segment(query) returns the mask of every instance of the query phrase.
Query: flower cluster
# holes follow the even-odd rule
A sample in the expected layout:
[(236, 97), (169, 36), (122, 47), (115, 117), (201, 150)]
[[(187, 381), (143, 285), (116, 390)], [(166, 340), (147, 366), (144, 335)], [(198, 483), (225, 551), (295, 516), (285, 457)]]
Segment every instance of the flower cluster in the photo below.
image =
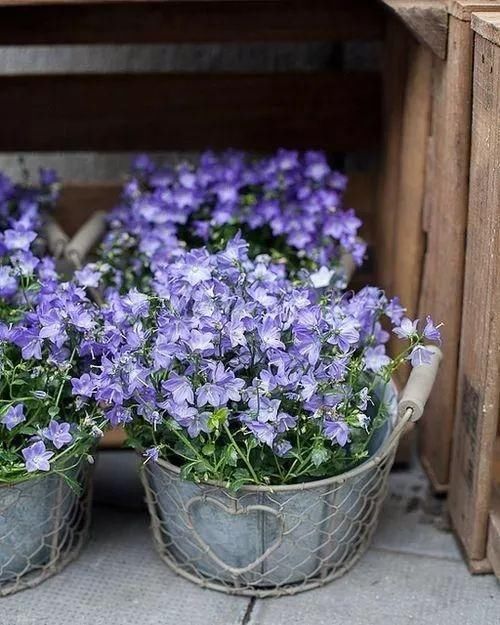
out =
[(195, 247), (204, 243), (214, 250), (220, 249), (240, 230), (251, 245), (252, 256), (267, 252), (286, 261), (289, 272), (305, 267), (311, 269), (324, 266), (335, 274), (334, 281), (341, 282), (344, 278), (339, 262), (343, 252), (350, 253), (357, 265), (362, 263), (366, 245), (357, 237), (361, 223), (352, 210), (343, 208), (343, 196), (347, 181), (346, 177), (330, 168), (323, 153), (279, 150), (273, 157), (253, 160), (243, 153), (227, 152), (217, 156), (210, 152), (202, 154), (197, 165), (182, 164), (175, 168), (157, 167), (145, 155), (136, 159), (133, 177), (125, 186), (121, 203), (110, 215), (110, 229), (100, 256), (105, 266), (114, 268), (107, 274), (108, 282), (124, 290), (136, 285), (146, 290), (151, 271), (169, 261), (184, 246)]
[[(181, 466), (184, 476), (199, 480), (216, 479), (235, 487), (245, 483), (291, 483), (336, 474), (363, 460), (368, 455), (373, 434), (387, 418), (383, 392), (395, 368), (406, 358), (417, 364), (431, 358), (423, 340), (439, 341), (439, 332), (429, 318), (423, 330), (405, 318), (397, 300), (389, 301), (379, 289), (368, 287), (353, 295), (329, 289), (321, 294), (308, 283), (294, 283), (286, 277), (284, 267), (263, 256), (249, 259), (248, 244), (238, 235), (220, 251), (212, 254), (205, 248), (181, 252), (155, 272), (153, 296), (132, 289), (122, 297), (115, 294), (103, 312), (103, 319), (88, 349), (101, 356), (101, 365), (72, 383), (84, 402), (92, 398), (104, 406), (108, 422), (126, 424), (134, 444), (146, 450), (147, 459), (171, 458)], [(384, 346), (390, 335), (381, 325), (384, 316), (396, 335), (407, 340), (407, 346), (397, 359), (388, 358)]]
[(72, 463), (79, 462), (91, 447), (98, 432), (96, 418), (100, 412), (96, 405), (84, 404), (72, 394), (71, 378), (78, 376), (91, 364), (85, 349), (85, 342), (93, 329), (96, 309), (83, 290), (70, 283), (61, 282), (56, 273), (53, 258), (43, 255), (43, 244), (40, 236), (44, 204), (52, 197), (54, 178), (51, 172), (42, 172), (42, 186), (38, 189), (13, 185), (6, 177), (0, 178), (0, 484), (22, 481), (31, 473), (51, 470), (67, 472)]

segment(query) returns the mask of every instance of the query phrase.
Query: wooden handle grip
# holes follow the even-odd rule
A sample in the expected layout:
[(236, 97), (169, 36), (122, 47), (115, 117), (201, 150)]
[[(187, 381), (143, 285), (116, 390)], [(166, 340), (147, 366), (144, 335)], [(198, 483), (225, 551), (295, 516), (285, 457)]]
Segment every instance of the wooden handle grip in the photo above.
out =
[(422, 416), (424, 408), (435, 381), (442, 355), (441, 350), (434, 346), (426, 346), (426, 348), (433, 353), (430, 364), (423, 364), (413, 368), (398, 405), (398, 413), (401, 418), (408, 409), (412, 410), (411, 420), (416, 421)]
[(48, 248), (51, 253), (56, 259), (61, 257), (64, 254), (65, 248), (69, 240), (68, 236), (62, 229), (58, 223), (50, 216), (46, 221), (44, 228), (44, 233), (47, 243)]
[(356, 269), (356, 265), (353, 258), (351, 253), (343, 252), (340, 258), (340, 263), (345, 273), (346, 278), (346, 282), (349, 283)]
[(89, 218), (66, 245), (65, 250), (65, 258), (76, 267), (80, 267), (88, 253), (101, 238), (104, 233), (106, 224), (106, 213), (103, 211), (97, 211)]

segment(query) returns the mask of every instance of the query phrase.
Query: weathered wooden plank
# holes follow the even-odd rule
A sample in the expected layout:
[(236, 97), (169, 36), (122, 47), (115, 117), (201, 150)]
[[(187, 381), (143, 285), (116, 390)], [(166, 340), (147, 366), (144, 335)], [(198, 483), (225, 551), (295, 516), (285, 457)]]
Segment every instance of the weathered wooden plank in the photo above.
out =
[(0, 79), (0, 117), (3, 121), (0, 137), (0, 151), (55, 150), (195, 150), (210, 147), (216, 149), (231, 147), (258, 150), (270, 150), (281, 146), (307, 149), (320, 148), (333, 152), (354, 151), (378, 146), (380, 130), (380, 78), (375, 72), (326, 72), (295, 74), (136, 74), (30, 76), (8, 76)]
[(500, 491), (497, 486), (492, 493), (492, 503), (489, 517), (487, 551), (487, 558), (496, 577), (500, 579)]
[(443, 321), (443, 360), (436, 382), (437, 392), (430, 397), (425, 413), (419, 424), (421, 458), (436, 490), (443, 491), (448, 486), (452, 434), (455, 410), (457, 370), (462, 308), (462, 298), (469, 173), (472, 66), (472, 33), (467, 22), (450, 17), (447, 63), (436, 65), (434, 115), (434, 172), (427, 195), (434, 197), (427, 219), (428, 231), (419, 309), (421, 318), (428, 314), (438, 321)]
[(381, 170), (377, 196), (377, 220), (375, 226), (376, 247), (377, 253), (376, 260), (377, 282), (389, 293), (393, 293), (394, 250), (396, 214), (399, 201), (400, 160), (404, 102), (410, 36), (405, 28), (395, 17), (389, 16), (386, 28), (386, 37), (384, 43), (383, 70), (382, 80), (383, 84), (383, 97), (382, 114), (384, 131)]
[(424, 204), (428, 141), (430, 132), (431, 110), (433, 56), (430, 50), (416, 42), (412, 42), (409, 50), (408, 73), (405, 97), (402, 130), (402, 141), (400, 158), (399, 195), (396, 216), (394, 251), (394, 271), (392, 285), (393, 292), (399, 296), (410, 317), (415, 317), (417, 313), (424, 251), (424, 235), (422, 227), (423, 209)]
[(448, 17), (445, 0), (382, 0), (384, 4), (394, 11), (412, 33), (435, 54), (440, 58), (444, 59), (446, 55)]
[(471, 21), (471, 14), (476, 11), (484, 12), (489, 11), (499, 11), (500, 0), (484, 0), (480, 1), (474, 0), (449, 0), (448, 5), (448, 11), (452, 16), (464, 21)]
[(55, 217), (60, 225), (71, 238), (90, 216), (95, 212), (104, 210), (109, 211), (116, 205), (119, 199), (121, 187), (118, 183), (92, 184), (64, 184), (61, 189), (55, 212)]
[(153, 1), (133, 2), (129, 1), (51, 2), (30, 3), (30, 7), (16, 2), (7, 3), (3, 0), (0, 4), (0, 45), (44, 44), (133, 43), (228, 42), (272, 41), (320, 41), (381, 38), (382, 33), (383, 11), (381, 6), (369, 0), (307, 0), (240, 0), (236, 2), (196, 0), (191, 1), (175, 0), (164, 2)]
[(493, 473), (493, 456), (499, 413), (500, 359), (500, 318), (498, 313), (500, 301), (500, 213), (498, 206), (500, 193), (500, 48), (476, 34), (474, 44), (473, 110), (469, 203), (462, 326), (457, 397), (457, 417), (455, 422), (449, 504), (453, 524), (468, 557), (472, 562), (485, 558), (488, 517), (490, 508)]
[(497, 46), (500, 46), (500, 1), (498, 5), (499, 12), (485, 15), (480, 13), (472, 14), (471, 25), (472, 29), (483, 38), (491, 42)]

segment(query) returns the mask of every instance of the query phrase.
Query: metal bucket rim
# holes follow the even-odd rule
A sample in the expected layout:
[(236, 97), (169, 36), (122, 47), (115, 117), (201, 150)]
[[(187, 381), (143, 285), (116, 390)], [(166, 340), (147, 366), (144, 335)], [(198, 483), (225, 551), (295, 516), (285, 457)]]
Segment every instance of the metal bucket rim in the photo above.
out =
[[(249, 484), (241, 486), (237, 492), (285, 492), (311, 490), (337, 483), (342, 483), (353, 477), (361, 474), (384, 461), (392, 449), (393, 444), (381, 455), (377, 455), (378, 450), (376, 451), (362, 463), (343, 473), (337, 475), (308, 482), (304, 482), (296, 484), (259, 485), (255, 484)], [(165, 471), (172, 473), (181, 479), (180, 476), (181, 469), (167, 460), (159, 458), (154, 463)], [(396, 408), (393, 414), (389, 415), (388, 421), (392, 423), (392, 427), (386, 434), (379, 448), (380, 449), (383, 445), (396, 425), (398, 417)], [(200, 486), (213, 486), (228, 490), (227, 486), (222, 482), (211, 480), (207, 480), (200, 482), (192, 482)], [(390, 388), (395, 398), (398, 394), (398, 390), (394, 380), (391, 379), (387, 388)], [(394, 440), (394, 445), (398, 442)], [(137, 453), (141, 453), (138, 449)]]

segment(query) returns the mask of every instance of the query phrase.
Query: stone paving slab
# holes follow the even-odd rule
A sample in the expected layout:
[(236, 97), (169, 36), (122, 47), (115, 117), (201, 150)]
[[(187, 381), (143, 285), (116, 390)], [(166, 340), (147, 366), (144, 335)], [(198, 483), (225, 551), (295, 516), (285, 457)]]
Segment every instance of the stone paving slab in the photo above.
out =
[(390, 476), (389, 495), (385, 502), (373, 543), (373, 546), (395, 552), (430, 556), (462, 561), (462, 556), (448, 523), (445, 499), (436, 497), (430, 494), (428, 480), (420, 469), (416, 468), (411, 471), (393, 472)]
[(79, 558), (59, 575), (34, 588), (0, 600), (0, 625), (320, 625), (500, 625), (500, 587), (493, 576), (471, 576), (463, 563), (451, 533), (443, 531), (442, 502), (429, 496), (426, 479), (419, 470), (391, 473), (390, 494), (385, 504), (373, 547), (347, 575), (320, 589), (286, 598), (253, 601), (199, 588), (169, 571), (154, 551), (149, 533), (147, 515), (141, 505), (142, 493), (136, 470), (138, 458), (129, 452), (107, 452), (102, 454), (97, 470), (96, 497), (92, 539)]
[(386, 552), (372, 548), (347, 575), (320, 589), (283, 599), (267, 599), (256, 602), (248, 625), (497, 625), (500, 621), (500, 593), (498, 584), (493, 576), (471, 576), (461, 562)]
[(145, 513), (100, 507), (94, 511), (93, 537), (78, 559), (58, 575), (31, 589), (0, 599), (0, 625), (240, 625), (247, 609), (248, 599), (205, 590), (179, 577), (170, 571), (154, 552)]

